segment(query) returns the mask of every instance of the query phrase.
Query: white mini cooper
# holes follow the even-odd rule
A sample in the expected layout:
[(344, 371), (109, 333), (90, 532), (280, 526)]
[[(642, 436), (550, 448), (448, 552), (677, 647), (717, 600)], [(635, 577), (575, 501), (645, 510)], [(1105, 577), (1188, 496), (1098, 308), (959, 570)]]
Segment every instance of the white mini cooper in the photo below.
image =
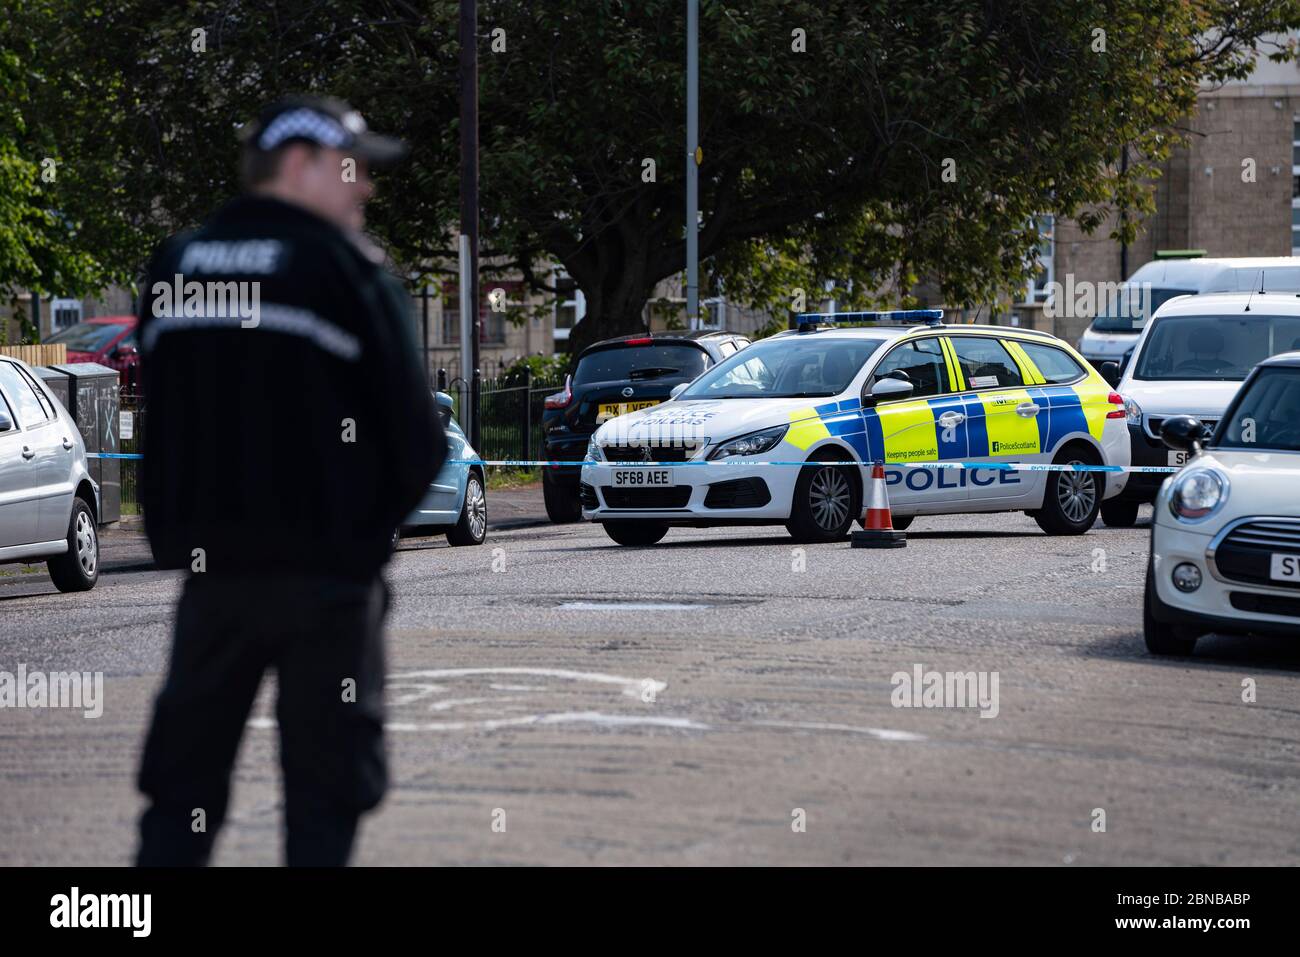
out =
[(1162, 435), (1169, 448), (1190, 452), (1188, 464), (1162, 486), (1155, 504), (1151, 552), (1146, 581), (1144, 627), (1146, 646), (1155, 654), (1190, 654), (1199, 636), (1208, 633), (1267, 633), (1300, 637), (1300, 352), (1289, 352), (1261, 362), (1248, 377), (1213, 433), (1192, 416), (1177, 416), (1164, 420)]

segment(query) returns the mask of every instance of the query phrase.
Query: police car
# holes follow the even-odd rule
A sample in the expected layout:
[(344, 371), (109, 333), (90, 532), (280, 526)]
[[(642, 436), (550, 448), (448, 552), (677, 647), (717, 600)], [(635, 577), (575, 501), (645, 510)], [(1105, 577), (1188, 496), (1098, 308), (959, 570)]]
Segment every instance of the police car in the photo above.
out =
[(1300, 500), (1295, 493), (1300, 484), (1300, 352), (1290, 352), (1260, 362), (1212, 430), (1194, 416), (1171, 416), (1162, 423), (1162, 436), (1168, 447), (1191, 455), (1185, 468), (1161, 487), (1155, 506), (1145, 597), (1144, 632), (1147, 649), (1156, 654), (1191, 654), (1199, 636), (1210, 632), (1274, 634), (1294, 638), (1300, 631)]
[[(884, 459), (895, 527), (905, 528), (917, 514), (1024, 510), (1051, 534), (1080, 534), (1094, 525), (1102, 499), (1120, 494), (1128, 473), (1003, 470), (991, 466), (1003, 463), (1128, 465), (1130, 452), (1123, 400), (1068, 344), (1047, 333), (1010, 327), (941, 324), (941, 310), (800, 315), (797, 329), (755, 343), (677, 389), (669, 402), (607, 421), (591, 438), (579, 487), (584, 519), (601, 523), (612, 539), (626, 545), (650, 545), (662, 539), (669, 527), (781, 524), (799, 541), (831, 541), (844, 537), (859, 516), (870, 463)], [(969, 464), (961, 469), (934, 468), (944, 462)]]

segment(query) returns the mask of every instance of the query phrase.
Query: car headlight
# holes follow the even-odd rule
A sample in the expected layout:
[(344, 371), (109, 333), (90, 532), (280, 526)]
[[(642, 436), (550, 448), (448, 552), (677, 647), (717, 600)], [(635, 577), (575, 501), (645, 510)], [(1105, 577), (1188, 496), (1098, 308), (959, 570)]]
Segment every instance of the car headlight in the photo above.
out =
[(1177, 477), (1169, 497), (1169, 507), (1174, 517), (1187, 521), (1195, 521), (1205, 518), (1217, 509), (1227, 497), (1227, 482), (1217, 473), (1207, 469), (1197, 469)]
[(1124, 405), (1127, 421), (1128, 423), (1137, 425), (1141, 423), (1142, 413), (1140, 405), (1131, 397), (1125, 397), (1124, 401)]
[(788, 426), (779, 426), (740, 437), (723, 444), (710, 455), (709, 459), (717, 459), (734, 456), (745, 456), (758, 454), (768, 451), (779, 443), (788, 430)]
[(590, 440), (585, 455), (585, 461), (591, 462), (594, 461), (604, 461), (603, 452), (593, 436)]

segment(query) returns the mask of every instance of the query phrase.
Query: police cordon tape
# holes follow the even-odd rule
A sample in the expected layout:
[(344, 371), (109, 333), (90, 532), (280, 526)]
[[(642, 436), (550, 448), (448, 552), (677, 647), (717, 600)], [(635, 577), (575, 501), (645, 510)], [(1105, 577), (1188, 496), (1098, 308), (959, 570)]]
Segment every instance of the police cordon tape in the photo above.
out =
[(889, 468), (908, 468), (974, 470), (1061, 472), (1066, 471), (1085, 472), (1171, 474), (1179, 472), (1182, 468), (1170, 466), (1126, 466), (981, 462), (910, 462), (842, 460), (816, 461), (756, 461), (723, 459), (714, 461), (632, 461), (576, 460), (572, 461), (451, 459), (448, 464), (519, 467), (550, 466), (594, 466), (675, 468), (713, 466), (754, 466), (803, 467), (813, 464), (870, 467), (877, 463)]
[[(1173, 474), (1181, 471), (1180, 467), (1168, 466), (1121, 466), (1078, 464), (1051, 464), (984, 462), (902, 462), (882, 461), (886, 468), (917, 468), (939, 470), (990, 470), (1014, 472), (1087, 472), (1153, 474)], [(600, 460), (549, 460), (513, 459), (493, 460), (471, 459), (450, 459), (444, 464), (501, 467), (562, 467), (585, 466), (646, 467), (676, 468), (714, 466), (747, 466), (804, 467), (813, 463), (806, 461), (745, 461), (727, 459), (712, 461), (642, 461), (620, 462)], [(87, 459), (141, 460), (143, 456), (138, 453), (86, 453)], [(854, 460), (817, 461), (817, 465), (837, 465), (868, 467), (877, 463)]]

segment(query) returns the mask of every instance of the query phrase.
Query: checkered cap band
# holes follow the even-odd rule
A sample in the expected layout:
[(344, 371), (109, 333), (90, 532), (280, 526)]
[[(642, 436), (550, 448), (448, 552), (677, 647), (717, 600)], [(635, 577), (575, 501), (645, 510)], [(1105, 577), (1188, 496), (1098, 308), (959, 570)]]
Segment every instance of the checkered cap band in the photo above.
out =
[(340, 148), (351, 142), (352, 136), (339, 122), (313, 110), (304, 108), (283, 113), (274, 119), (258, 137), (258, 149), (270, 151), (291, 138), (305, 138), (328, 148)]

